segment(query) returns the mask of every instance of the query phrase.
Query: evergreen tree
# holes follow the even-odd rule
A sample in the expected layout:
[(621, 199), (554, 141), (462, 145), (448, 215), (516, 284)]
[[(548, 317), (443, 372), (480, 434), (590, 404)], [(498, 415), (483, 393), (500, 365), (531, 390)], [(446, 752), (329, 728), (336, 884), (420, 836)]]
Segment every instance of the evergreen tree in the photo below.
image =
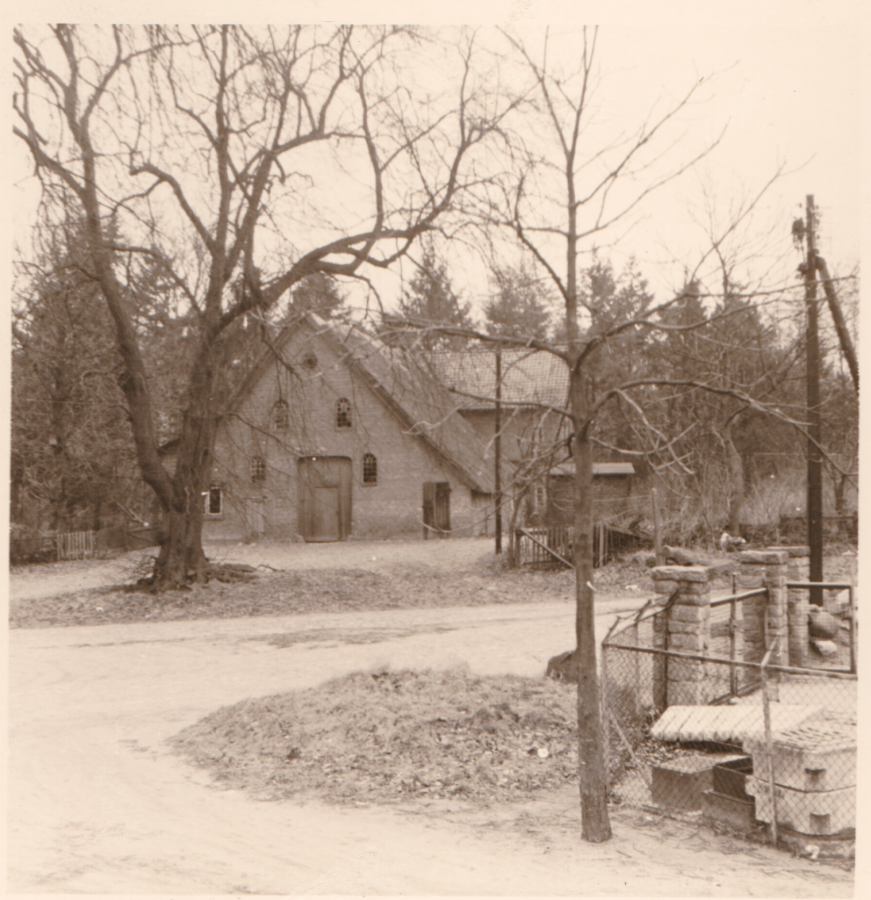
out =
[(495, 267), (492, 272), (492, 282), (495, 289), (495, 296), (485, 304), (485, 327), (488, 334), (543, 340), (547, 338), (550, 316), (549, 308), (550, 297), (537, 278), (522, 264), (520, 267)]
[(427, 349), (441, 348), (448, 349), (459, 349), (468, 343), (468, 339), (461, 336), (449, 336), (427, 331), (426, 326), (455, 326), (461, 329), (474, 329), (474, 323), (470, 314), (471, 304), (462, 302), (461, 295), (454, 291), (445, 263), (438, 258), (433, 244), (430, 240), (425, 245), (422, 259), (418, 264), (418, 269), (409, 284), (409, 289), (403, 292), (399, 305), (400, 317), (424, 325), (420, 335), (420, 344)]
[(76, 229), (53, 238), (39, 259), (19, 279), (13, 310), (11, 468), (12, 520), (36, 529), (64, 530), (98, 528), (114, 502), (129, 494), (129, 485), (118, 480), (126, 460), (132, 468), (135, 457), (130, 431), (115, 374), (119, 360), (112, 339), (111, 324), (97, 286), (88, 275), (88, 258)]
[(308, 311), (313, 312), (324, 318), (331, 318), (338, 315), (345, 301), (345, 297), (336, 279), (322, 273), (315, 273), (302, 281), (293, 291), (291, 304), (288, 310), (288, 316)]

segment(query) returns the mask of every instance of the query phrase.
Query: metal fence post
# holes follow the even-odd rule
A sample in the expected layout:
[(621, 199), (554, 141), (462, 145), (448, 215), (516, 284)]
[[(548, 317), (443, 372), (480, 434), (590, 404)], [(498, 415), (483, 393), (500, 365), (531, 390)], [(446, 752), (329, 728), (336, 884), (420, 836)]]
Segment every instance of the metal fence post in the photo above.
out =
[(770, 703), (768, 687), (767, 668), (773, 651), (778, 643), (778, 639), (776, 638), (767, 651), (762, 661), (760, 670), (762, 695), (764, 729), (768, 774), (768, 780), (771, 803), (771, 816), (770, 829), (772, 845), (776, 846), (778, 841), (777, 832), (777, 807), (775, 791), (773, 742), (771, 728)]
[(849, 606), (850, 616), (850, 627), (849, 631), (850, 637), (850, 674), (857, 674), (856, 653), (856, 617), (855, 602), (853, 586), (851, 585), (848, 589)]
[(734, 589), (730, 605), (729, 635), (730, 643), (730, 692), (733, 697), (737, 696), (738, 692), (738, 671), (735, 665), (737, 650), (737, 601), (734, 596)]
[(611, 784), (610, 761), (611, 756), (610, 745), (610, 736), (608, 690), (608, 668), (607, 664), (608, 648), (603, 645), (601, 657), (601, 686), (600, 715), (603, 727), (604, 757), (606, 780), (606, 787), (610, 790)]

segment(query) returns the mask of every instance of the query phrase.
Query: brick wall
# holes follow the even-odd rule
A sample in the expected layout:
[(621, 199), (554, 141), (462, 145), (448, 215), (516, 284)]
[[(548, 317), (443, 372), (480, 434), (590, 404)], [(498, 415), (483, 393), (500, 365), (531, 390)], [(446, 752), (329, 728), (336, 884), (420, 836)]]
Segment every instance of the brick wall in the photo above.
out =
[[(352, 537), (375, 539), (402, 536), (422, 536), (423, 482), (428, 481), (451, 483), (451, 524), (454, 535), (484, 533), (490, 497), (474, 495), (456, 472), (420, 439), (406, 433), (404, 425), (377, 394), (352, 372), (327, 342), (306, 325), (290, 338), (283, 354), (294, 370), (290, 372), (280, 364), (268, 367), (252, 387), (245, 401), (220, 429), (212, 478), (223, 487), (223, 514), (206, 518), (205, 533), (210, 537), (248, 538), (263, 535), (290, 538), (300, 535), (297, 460), (302, 456), (333, 456), (350, 458), (352, 469)], [(289, 428), (282, 432), (274, 429), (273, 409), (280, 398), (288, 404)], [(336, 404), (340, 397), (350, 401), (351, 428), (336, 428)], [(377, 484), (363, 482), (363, 455), (372, 453), (377, 461)], [(251, 459), (260, 456), (266, 463), (266, 479), (255, 484), (251, 478)], [(309, 370), (303, 363), (312, 352), (317, 364)]]

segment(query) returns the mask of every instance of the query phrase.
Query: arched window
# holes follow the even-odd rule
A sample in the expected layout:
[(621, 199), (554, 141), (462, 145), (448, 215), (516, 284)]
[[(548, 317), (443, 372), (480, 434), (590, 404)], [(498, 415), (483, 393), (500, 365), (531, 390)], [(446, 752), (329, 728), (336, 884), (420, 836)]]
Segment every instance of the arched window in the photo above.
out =
[(289, 427), (289, 407), (286, 401), (280, 400), (275, 403), (273, 410), (273, 427), (275, 431), (287, 431)]
[(350, 401), (346, 398), (339, 398), (336, 404), (336, 427), (341, 429), (352, 427), (351, 410), (351, 406)]
[(260, 455), (250, 458), (250, 475), (252, 483), (261, 483), (266, 481), (266, 460)]
[(373, 485), (377, 484), (378, 476), (377, 459), (372, 453), (365, 453), (362, 460), (363, 472), (363, 483), (369, 485)]

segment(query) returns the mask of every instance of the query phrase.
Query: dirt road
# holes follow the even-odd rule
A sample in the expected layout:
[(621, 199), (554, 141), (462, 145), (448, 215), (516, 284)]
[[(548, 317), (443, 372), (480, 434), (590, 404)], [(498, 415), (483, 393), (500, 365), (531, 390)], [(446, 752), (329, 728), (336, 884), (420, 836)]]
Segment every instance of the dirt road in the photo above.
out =
[[(407, 810), (387, 808), (338, 809), (317, 804), (265, 803), (209, 786), (207, 777), (166, 753), (162, 740), (216, 708), (249, 697), (311, 686), (333, 676), (377, 665), (431, 667), (466, 664), (478, 673), (540, 674), (549, 656), (571, 645), (572, 608), (568, 603), (421, 609), (276, 618), (209, 620), (12, 631), (10, 637), (9, 891), (13, 893), (216, 894), (405, 894), (840, 897), (852, 895), (851, 874), (735, 842), (726, 857), (701, 832), (639, 816), (615, 816), (615, 839), (599, 846), (580, 843), (576, 793), (549, 799), (550, 809), (530, 809), (530, 829), (517, 829), (518, 810), (495, 809), (472, 813), (450, 803)], [(601, 606), (597, 625), (604, 630), (620, 603)], [(293, 641), (269, 641), (268, 636), (292, 633), (304, 638)]]

